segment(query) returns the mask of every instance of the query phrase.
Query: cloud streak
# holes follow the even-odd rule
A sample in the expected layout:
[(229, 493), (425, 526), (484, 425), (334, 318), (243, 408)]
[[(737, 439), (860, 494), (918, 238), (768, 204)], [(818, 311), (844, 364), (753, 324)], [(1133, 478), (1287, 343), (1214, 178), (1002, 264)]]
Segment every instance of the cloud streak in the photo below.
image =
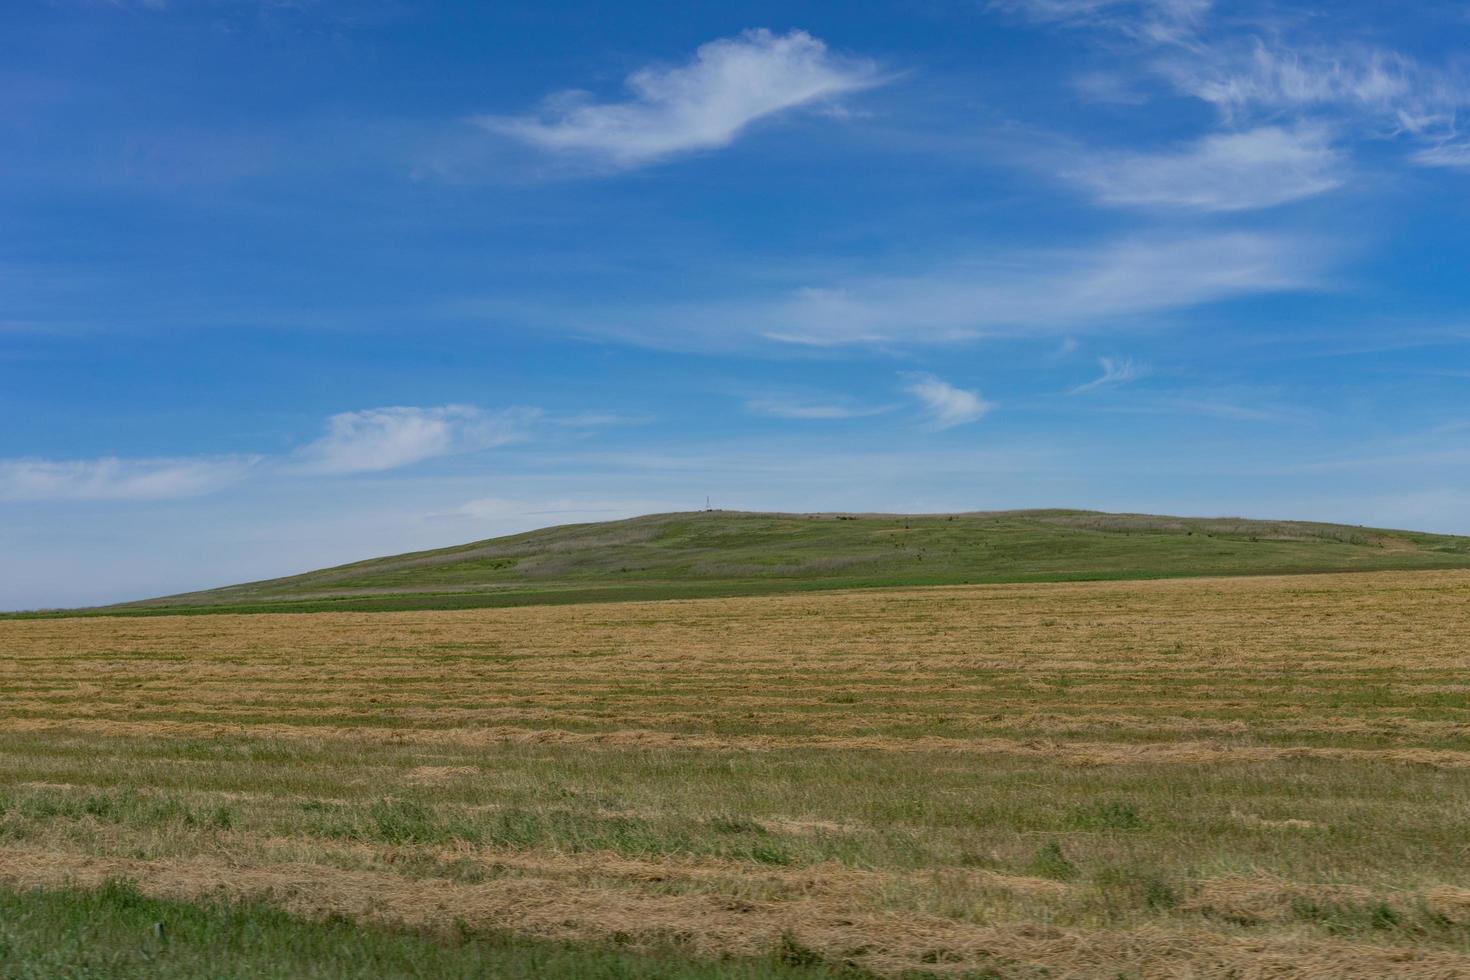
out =
[(1343, 183), (1341, 156), (1330, 144), (1323, 129), (1311, 127), (1288, 129), (1276, 126), (1264, 126), (1253, 130), (1209, 135), (1184, 148), (1157, 154), (1137, 153), (1099, 154), (1080, 167), (1065, 171), (1063, 176), (1090, 191), (1100, 203), (1115, 206), (1175, 208), (1205, 212), (1225, 212), (1269, 208), (1330, 190)]
[(1104, 357), (1098, 360), (1103, 373), (1092, 381), (1074, 387), (1068, 392), (1074, 395), (1127, 384), (1146, 376), (1150, 372), (1146, 366), (1138, 365), (1130, 358), (1120, 359)]
[(1450, 71), (1423, 63), (1400, 52), (1356, 44), (1292, 46), (1280, 40), (1254, 37), (1183, 49), (1155, 63), (1155, 70), (1178, 91), (1213, 105), (1227, 124), (1239, 126), (1263, 117), (1332, 118), (1340, 128), (1355, 127), (1361, 136), (1372, 139), (1407, 137), (1432, 145), (1409, 158), (1413, 162), (1430, 166), (1446, 165), (1435, 148), (1454, 143), (1458, 116), (1470, 103), (1470, 84)]
[[(1422, 144), (1408, 162), (1429, 167), (1463, 167), (1467, 154), (1456, 124), (1470, 103), (1470, 82), (1460, 66), (1427, 64), (1403, 52), (1350, 39), (1331, 39), (1321, 18), (1299, 19), (1313, 28), (1310, 36), (1293, 36), (1291, 17), (1239, 11), (1211, 21), (1211, 0), (993, 0), (992, 6), (1041, 22), (1097, 31), (1102, 46), (1115, 47), (1119, 35), (1136, 42), (1121, 72), (1161, 81), (1176, 92), (1213, 105), (1228, 133), (1205, 139), (1194, 152), (1155, 161), (1137, 160), (1107, 181), (1124, 189), (1121, 202), (1103, 193), (1104, 203), (1172, 203), (1191, 163), (1203, 166), (1206, 185), (1221, 182), (1237, 190), (1224, 196), (1226, 202), (1245, 201), (1243, 208), (1272, 205), (1271, 183), (1281, 183), (1284, 201), (1318, 192), (1336, 184), (1326, 147), (1301, 140), (1312, 135), (1311, 124), (1331, 123), (1336, 136), (1384, 141), (1404, 137)], [(1094, 71), (1079, 78), (1081, 89), (1100, 101), (1140, 103), (1148, 97), (1118, 74)], [(1201, 202), (1188, 195), (1184, 203), (1206, 210), (1238, 210), (1207, 194)], [(1149, 179), (1160, 178), (1162, 193), (1150, 192)], [(1295, 146), (1284, 137), (1295, 130)]]
[(1422, 166), (1470, 170), (1470, 139), (1444, 142), (1417, 152), (1411, 158), (1414, 162)]
[(548, 99), (537, 114), (510, 118), (486, 116), (476, 120), (481, 126), (549, 152), (584, 155), (619, 168), (634, 168), (685, 153), (728, 146), (749, 124), (800, 106), (822, 102), (881, 84), (885, 79), (875, 62), (832, 54), (822, 41), (799, 29), (783, 35), (760, 29), (703, 44), (688, 63), (674, 67), (643, 67), (625, 79), (630, 98), (619, 102), (593, 102), (585, 92), (564, 92)]
[(0, 501), (107, 500), (158, 500), (188, 498), (215, 492), (260, 474), (343, 475), (396, 469), (433, 458), (479, 451), (526, 440), (543, 413), (535, 408), (513, 408), (491, 411), (464, 404), (435, 407), (390, 407), (335, 414), (327, 419), (326, 434), (288, 456), (229, 455), (141, 459), (110, 457), (76, 460), (0, 459)]
[(1253, 37), (1247, 44), (1222, 44), (1209, 49), (1206, 57), (1180, 57), (1165, 63), (1166, 75), (1182, 90), (1213, 105), (1232, 118), (1248, 111), (1338, 105), (1402, 116), (1401, 123), (1412, 129), (1422, 128), (1423, 113), (1408, 111), (1413, 104), (1427, 105), (1448, 94), (1414, 59), (1396, 52), (1357, 46), (1294, 48)]
[(914, 376), (905, 390), (919, 401), (929, 418), (928, 427), (934, 430), (944, 430), (979, 420), (994, 408), (993, 404), (982, 399), (977, 391), (961, 389), (933, 375), (919, 374)]
[(826, 401), (779, 397), (772, 396), (747, 400), (744, 407), (749, 413), (775, 418), (799, 420), (840, 420), (870, 417), (892, 411), (892, 405), (867, 406), (843, 401)]
[(536, 409), (515, 408), (492, 412), (468, 405), (450, 405), (432, 408), (390, 407), (335, 414), (328, 419), (326, 434), (297, 452), (298, 464), (309, 472), (323, 474), (346, 474), (389, 470), (437, 457), (474, 452), (527, 439), (527, 428), (542, 414)]
[(737, 309), (680, 310), (676, 315), (685, 328), (725, 332), (756, 330), (768, 338), (811, 345), (955, 342), (987, 336), (1020, 336), (1074, 329), (1253, 295), (1320, 288), (1326, 256), (1323, 244), (1290, 236), (1237, 232), (1182, 237), (1125, 239), (1086, 250), (977, 258), (918, 275), (862, 278), (799, 290), (781, 299)]
[(1024, 16), (1036, 22), (1060, 23), (1068, 26), (1108, 29), (1139, 40), (1157, 43), (1177, 42), (1192, 35), (1211, 8), (1213, 0), (994, 0), (993, 7)]
[(243, 480), (262, 460), (257, 456), (214, 456), (190, 458), (124, 459), (114, 457), (63, 461), (36, 459), (0, 460), (0, 500), (13, 501), (97, 500), (155, 500), (194, 497), (219, 490)]

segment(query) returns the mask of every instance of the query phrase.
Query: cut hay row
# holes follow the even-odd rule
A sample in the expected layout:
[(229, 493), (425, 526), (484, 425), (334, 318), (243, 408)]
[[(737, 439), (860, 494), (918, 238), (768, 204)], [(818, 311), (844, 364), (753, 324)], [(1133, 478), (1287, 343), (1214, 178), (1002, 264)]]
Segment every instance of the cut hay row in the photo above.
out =
[(697, 956), (752, 955), (792, 941), (822, 962), (885, 972), (990, 970), (1000, 976), (1458, 976), (1470, 974), (1470, 866), (1463, 860), (1470, 798), (1470, 572), (1424, 572), (1281, 578), (954, 588), (478, 611), (0, 621), (0, 882), (14, 887), (129, 879), (154, 897), (268, 899), (300, 913), (427, 928), (509, 929), (550, 939), (676, 947)]
[(29, 734), (52, 733), (106, 737), (220, 739), (259, 738), (277, 740), (341, 741), (377, 744), (471, 748), (507, 744), (753, 752), (787, 749), (827, 749), (868, 752), (1021, 756), (1080, 766), (1098, 765), (1201, 764), (1309, 759), (1421, 765), (1452, 769), (1470, 769), (1470, 752), (1421, 748), (1372, 749), (1302, 746), (1275, 747), (1203, 742), (1136, 743), (1026, 741), (1012, 739), (921, 736), (908, 739), (855, 736), (728, 736), (685, 734), (643, 729), (579, 732), (550, 728), (485, 727), (424, 729), (271, 724), (250, 725), (204, 722), (13, 718), (0, 720), (0, 732)]
[(145, 894), (173, 898), (266, 899), (305, 917), (345, 916), (362, 921), (449, 931), (463, 924), (475, 929), (506, 928), (549, 938), (602, 942), (614, 936), (629, 944), (673, 944), (701, 956), (759, 955), (788, 936), (827, 959), (889, 974), (918, 969), (940, 973), (963, 973), (986, 967), (1011, 977), (1116, 976), (1122, 970), (1144, 976), (1228, 976), (1247, 980), (1284, 977), (1400, 977), (1415, 980), (1449, 980), (1470, 974), (1470, 955), (1296, 937), (1227, 935), (1200, 929), (1164, 929), (1156, 926), (1110, 931), (1064, 929), (1038, 924), (984, 926), (911, 913), (900, 915), (853, 912), (844, 901), (819, 898), (781, 904), (742, 902), (696, 896), (635, 895), (626, 889), (571, 886), (553, 879), (525, 878), (478, 885), (406, 880), (390, 874), (326, 869), (316, 864), (243, 867), (221, 862), (153, 862), (130, 859), (0, 850), (0, 881), (16, 886), (98, 885), (121, 878), (136, 882)]

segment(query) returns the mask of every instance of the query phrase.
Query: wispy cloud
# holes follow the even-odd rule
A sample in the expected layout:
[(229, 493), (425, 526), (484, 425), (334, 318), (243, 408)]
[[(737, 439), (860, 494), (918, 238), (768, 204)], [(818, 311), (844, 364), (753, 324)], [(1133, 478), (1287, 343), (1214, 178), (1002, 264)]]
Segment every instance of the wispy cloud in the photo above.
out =
[(885, 77), (873, 61), (833, 54), (820, 39), (798, 29), (782, 35), (761, 28), (702, 45), (688, 63), (674, 67), (647, 67), (634, 73), (625, 80), (631, 97), (621, 102), (593, 102), (584, 91), (563, 92), (548, 99), (538, 114), (518, 117), (480, 117), (480, 125), (548, 151), (587, 155), (621, 168), (637, 167), (680, 153), (726, 146), (752, 122), (796, 107), (831, 99), (880, 84)]
[(1275, 38), (1227, 39), (1176, 53), (1155, 63), (1155, 68), (1178, 90), (1213, 105), (1227, 122), (1236, 126), (1258, 117), (1277, 118), (1283, 115), (1330, 117), (1342, 125), (1353, 124), (1362, 137), (1383, 139), (1406, 136), (1435, 144), (1411, 159), (1425, 165), (1444, 165), (1434, 149), (1456, 139), (1456, 118), (1470, 103), (1470, 82), (1448, 70), (1423, 63), (1400, 52), (1350, 43), (1294, 46)]
[(1130, 358), (1119, 359), (1104, 357), (1098, 360), (1103, 373), (1098, 378), (1070, 389), (1070, 394), (1080, 394), (1101, 389), (1115, 387), (1126, 384), (1144, 377), (1150, 372), (1145, 365), (1138, 365)]
[(491, 412), (467, 404), (436, 407), (389, 407), (336, 414), (328, 418), (326, 434), (297, 452), (299, 465), (311, 473), (340, 474), (389, 470), (436, 457), (473, 452), (526, 439), (527, 429), (541, 414), (538, 409), (514, 408)]
[(989, 412), (995, 405), (982, 399), (977, 391), (961, 389), (932, 375), (918, 374), (912, 376), (905, 390), (919, 401), (929, 416), (929, 428), (941, 430), (976, 421)]
[(113, 457), (63, 461), (36, 459), (0, 460), (0, 500), (151, 500), (193, 497), (218, 490), (244, 479), (262, 460), (256, 456), (215, 456), (194, 458), (122, 459)]
[(1161, 405), (1170, 411), (1195, 414), (1232, 421), (1277, 422), (1283, 421), (1284, 416), (1281, 411), (1273, 408), (1244, 405), (1226, 401), (1192, 397), (1174, 397), (1161, 400)]
[(1182, 90), (1212, 104), (1231, 117), (1250, 111), (1334, 105), (1355, 107), (1400, 117), (1400, 124), (1413, 129), (1422, 128), (1425, 112), (1410, 109), (1415, 105), (1425, 106), (1448, 95), (1437, 79), (1414, 59), (1393, 51), (1357, 46), (1321, 46), (1294, 48), (1255, 36), (1247, 41), (1222, 43), (1162, 63), (1168, 77)]
[(1107, 29), (1140, 39), (1155, 42), (1177, 41), (1193, 33), (1212, 6), (1212, 0), (994, 0), (993, 7), (1025, 16), (1035, 21)]
[[(0, 501), (55, 500), (156, 500), (191, 497), (215, 492), (256, 475), (330, 475), (383, 471), (446, 455), (473, 452), (524, 440), (544, 413), (534, 408), (513, 408), (491, 411), (465, 404), (436, 407), (386, 407), (329, 416), (325, 435), (287, 456), (231, 455), (133, 459), (113, 457), (73, 460), (26, 458), (0, 460)], [(571, 424), (591, 426), (621, 423), (621, 417), (574, 418)]]
[(802, 420), (839, 420), (869, 417), (892, 411), (893, 405), (864, 405), (845, 400), (820, 400), (775, 396), (748, 399), (744, 406), (749, 413), (776, 418)]
[(1123, 34), (1153, 44), (1155, 55), (1144, 63), (1180, 91), (1215, 105), (1226, 118), (1237, 123), (1259, 113), (1331, 108), (1377, 116), (1393, 132), (1421, 133), (1453, 124), (1455, 109), (1467, 103), (1465, 79), (1402, 53), (1349, 40), (1334, 42), (1319, 17), (1308, 21), (1315, 27), (1309, 43), (1294, 43), (1288, 17), (1236, 13), (1233, 18), (1210, 21), (1213, 0), (994, 0), (993, 5), (1040, 21)]
[(759, 329), (769, 338), (814, 345), (907, 342), (940, 342), (1065, 330), (1245, 296), (1321, 287), (1328, 249), (1318, 241), (1263, 233), (1222, 233), (1184, 237), (1127, 239), (1087, 250), (976, 258), (920, 275), (864, 278), (800, 290), (784, 299), (735, 309), (679, 310), (680, 325), (722, 331)]
[(544, 421), (553, 425), (569, 428), (581, 428), (592, 429), (610, 427), (644, 425), (654, 421), (654, 416), (643, 414), (627, 414), (589, 411), (562, 415), (547, 415), (543, 417)]
[[(1279, 134), (1312, 135), (1302, 124), (1331, 122), (1340, 138), (1381, 139), (1407, 137), (1428, 145), (1408, 159), (1422, 166), (1462, 166), (1464, 157), (1456, 122), (1470, 103), (1470, 80), (1460, 68), (1426, 63), (1400, 51), (1364, 43), (1350, 36), (1335, 40), (1322, 17), (1298, 19), (1313, 28), (1308, 37), (1295, 30), (1293, 19), (1268, 10), (1231, 11), (1232, 17), (1211, 18), (1211, 0), (994, 0), (993, 5), (1040, 22), (1096, 31), (1104, 46), (1113, 47), (1120, 35), (1138, 43), (1117, 71), (1091, 71), (1078, 79), (1078, 87), (1096, 101), (1139, 103), (1147, 97), (1131, 80), (1147, 77), (1215, 107), (1223, 124), (1233, 130), (1258, 129), (1207, 139), (1198, 149), (1219, 158), (1195, 159), (1214, 172), (1223, 161), (1228, 185), (1239, 183), (1228, 175), (1242, 163), (1235, 151), (1272, 152), (1274, 159), (1251, 162), (1276, 168), (1287, 186), (1298, 188), (1285, 199), (1319, 192), (1331, 173), (1325, 146), (1290, 146)], [(1269, 181), (1249, 180), (1251, 186), (1262, 190), (1243, 194), (1246, 201), (1272, 197), (1262, 189)], [(1190, 166), (1188, 153), (1167, 163)], [(1170, 188), (1177, 184), (1168, 173), (1160, 175)], [(1272, 132), (1285, 119), (1297, 124)], [(1205, 203), (1205, 210), (1233, 210)], [(1135, 186), (1147, 188), (1146, 177)]]
[(1412, 156), (1413, 161), (1422, 166), (1451, 168), (1456, 169), (1470, 169), (1470, 140), (1451, 140), (1423, 149)]
[(1156, 392), (1111, 400), (1105, 405), (1096, 403), (1095, 410), (1119, 413), (1177, 416), (1189, 415), (1234, 422), (1261, 423), (1299, 426), (1312, 425), (1320, 420), (1316, 414), (1299, 406), (1283, 402), (1272, 390), (1237, 386), (1188, 388), (1165, 392)]
[(1090, 190), (1100, 202), (1108, 205), (1177, 208), (1208, 212), (1238, 211), (1271, 207), (1333, 189), (1342, 183), (1343, 160), (1320, 127), (1285, 128), (1265, 125), (1252, 130), (1209, 135), (1182, 149), (1158, 153), (1102, 153), (1063, 173), (1066, 178)]

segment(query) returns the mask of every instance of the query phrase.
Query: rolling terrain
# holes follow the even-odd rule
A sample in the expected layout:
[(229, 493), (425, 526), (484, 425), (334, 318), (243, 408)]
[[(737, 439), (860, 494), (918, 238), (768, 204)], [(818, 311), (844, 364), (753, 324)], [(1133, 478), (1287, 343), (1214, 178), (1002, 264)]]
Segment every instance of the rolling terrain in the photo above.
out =
[(1233, 978), (1470, 976), (1470, 681), (1470, 570), (881, 589), (664, 602), (356, 614), (51, 618), (0, 621), (0, 977), (441, 976), (718, 977)]
[(721, 978), (1222, 978), (1470, 976), (1470, 879), (1464, 859), (1470, 788), (1470, 539), (1325, 524), (1034, 511), (920, 516), (697, 512), (555, 528), (106, 610), (0, 618), (0, 979), (60, 976)]
[(1056, 510), (939, 515), (779, 514), (714, 511), (654, 515), (618, 521), (555, 527), (452, 547), (370, 560), (294, 576), (110, 607), (109, 613), (396, 610), (487, 607), (570, 602), (748, 595), (805, 590), (953, 584), (1419, 569), (1470, 568), (1470, 538), (1307, 522), (1188, 518)]

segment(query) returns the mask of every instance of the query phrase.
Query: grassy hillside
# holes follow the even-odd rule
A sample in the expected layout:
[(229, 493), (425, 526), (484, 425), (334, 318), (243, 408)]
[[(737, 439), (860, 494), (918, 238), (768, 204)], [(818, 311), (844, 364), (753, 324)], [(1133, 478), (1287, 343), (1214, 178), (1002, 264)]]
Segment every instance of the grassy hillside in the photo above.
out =
[(168, 611), (393, 610), (751, 594), (813, 589), (914, 585), (1470, 567), (1470, 538), (1304, 522), (1182, 518), (1049, 510), (936, 515), (778, 514), (713, 511), (654, 515), (619, 521), (555, 527), (443, 549), (376, 559), (277, 579), (113, 607), (105, 612), (143, 614)]

